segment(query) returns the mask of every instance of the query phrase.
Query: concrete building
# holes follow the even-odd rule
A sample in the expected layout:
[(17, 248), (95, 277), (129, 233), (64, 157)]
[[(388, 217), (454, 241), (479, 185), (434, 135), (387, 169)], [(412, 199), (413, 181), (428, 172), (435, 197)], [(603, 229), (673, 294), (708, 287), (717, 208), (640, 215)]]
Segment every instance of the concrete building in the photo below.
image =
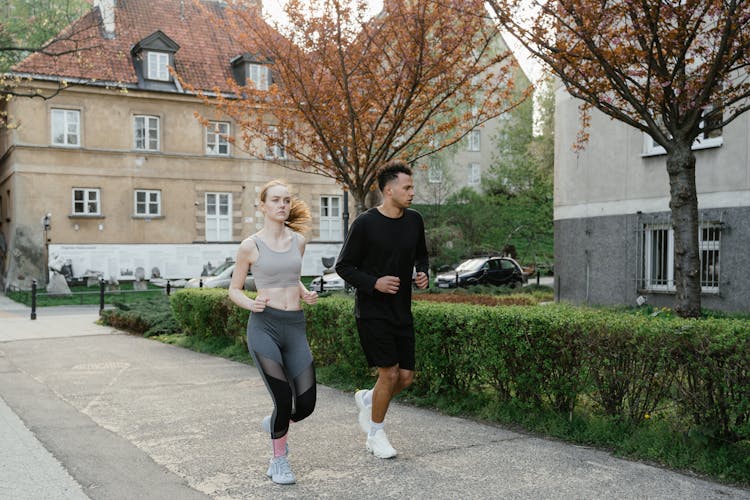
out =
[[(584, 150), (578, 153), (572, 150), (578, 129), (578, 102), (561, 87), (556, 92), (554, 219), (555, 241), (555, 283), (557, 300), (582, 304), (609, 304), (634, 305), (641, 295), (652, 305), (671, 308), (674, 304), (673, 236), (669, 206), (669, 190), (665, 151), (642, 132), (594, 111), (589, 129), (590, 138)], [(708, 309), (747, 312), (750, 301), (750, 282), (746, 279), (750, 265), (750, 156), (750, 114), (745, 114), (722, 130), (701, 138), (694, 144), (700, 223), (702, 306)]]
[[(417, 162), (419, 167), (415, 171), (415, 203), (438, 205), (443, 204), (450, 195), (464, 188), (469, 188), (480, 192), (482, 179), (488, 175), (498, 153), (496, 144), (500, 132), (507, 119), (507, 115), (501, 115), (489, 120), (480, 126), (470, 131), (466, 137), (452, 146), (423, 158)], [(530, 84), (530, 80), (519, 66), (514, 75), (515, 89), (526, 89)], [(500, 37), (496, 48), (498, 52), (508, 50), (505, 41)]]
[[(55, 96), (47, 99), (16, 98), (2, 104), (13, 125), (0, 131), (0, 287), (28, 288), (33, 278), (43, 282), (48, 260), (70, 262), (76, 277), (91, 269), (119, 279), (131, 279), (135, 268), (143, 266), (148, 277), (154, 269), (165, 278), (181, 278), (199, 275), (205, 265), (214, 266), (235, 255), (239, 242), (260, 227), (263, 215), (257, 210), (259, 188), (269, 180), (281, 176), (292, 183), (298, 196), (311, 206), (314, 219), (303, 266), (303, 275), (320, 274), (322, 257), (336, 255), (343, 239), (342, 190), (328, 179), (283, 168), (286, 158), (283, 148), (268, 149), (269, 158), (255, 158), (235, 147), (230, 137), (241, 143), (238, 123), (217, 115), (196, 96), (185, 92), (169, 68), (200, 90), (227, 89), (227, 79), (271, 78), (269, 70), (259, 65), (193, 2), (177, 0), (95, 0), (93, 9), (77, 23), (87, 23), (92, 27), (80, 30), (92, 49), (53, 58), (35, 53), (14, 68), (16, 74), (30, 79), (21, 85)], [(211, 14), (223, 16), (223, 3), (204, 0), (201, 5)], [(196, 120), (195, 113), (216, 118), (204, 124)], [(61, 82), (66, 90), (54, 95)]]

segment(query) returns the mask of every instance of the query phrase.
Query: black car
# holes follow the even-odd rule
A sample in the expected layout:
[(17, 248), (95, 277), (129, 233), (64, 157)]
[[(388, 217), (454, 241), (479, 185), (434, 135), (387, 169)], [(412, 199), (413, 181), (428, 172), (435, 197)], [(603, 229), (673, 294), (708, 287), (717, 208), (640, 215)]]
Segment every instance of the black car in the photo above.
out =
[(483, 284), (496, 285), (503, 285), (513, 287), (519, 286), (527, 281), (521, 267), (514, 259), (507, 257), (485, 257), (466, 260), (453, 270), (445, 273), (438, 274), (434, 281), (438, 288), (454, 288), (458, 286), (464, 287)]

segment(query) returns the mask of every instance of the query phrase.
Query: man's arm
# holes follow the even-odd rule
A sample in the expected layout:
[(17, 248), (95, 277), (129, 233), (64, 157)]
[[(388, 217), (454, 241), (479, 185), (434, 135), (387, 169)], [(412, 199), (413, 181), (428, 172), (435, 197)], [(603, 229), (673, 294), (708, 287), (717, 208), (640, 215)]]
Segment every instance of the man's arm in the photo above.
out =
[(360, 291), (370, 294), (374, 292), (377, 277), (360, 270), (366, 254), (366, 237), (365, 230), (362, 223), (359, 218), (355, 220), (350, 229), (346, 240), (338, 257), (335, 267), (336, 272), (347, 282), (356, 288)]
[(422, 217), (419, 215), (418, 234), (418, 238), (415, 256), (415, 267), (417, 272), (424, 272), (429, 278), (429, 258), (426, 246), (426, 242), (424, 224)]

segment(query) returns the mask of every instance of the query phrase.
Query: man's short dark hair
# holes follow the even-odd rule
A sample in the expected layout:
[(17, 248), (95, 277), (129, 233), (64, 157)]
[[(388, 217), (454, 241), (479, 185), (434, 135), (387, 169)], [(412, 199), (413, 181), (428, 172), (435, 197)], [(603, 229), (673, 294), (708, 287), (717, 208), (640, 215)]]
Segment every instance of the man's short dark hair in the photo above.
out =
[(377, 177), (379, 189), (383, 191), (385, 186), (391, 181), (397, 179), (399, 172), (410, 176), (414, 175), (412, 171), (405, 161), (401, 160), (391, 160), (384, 165), (379, 171)]

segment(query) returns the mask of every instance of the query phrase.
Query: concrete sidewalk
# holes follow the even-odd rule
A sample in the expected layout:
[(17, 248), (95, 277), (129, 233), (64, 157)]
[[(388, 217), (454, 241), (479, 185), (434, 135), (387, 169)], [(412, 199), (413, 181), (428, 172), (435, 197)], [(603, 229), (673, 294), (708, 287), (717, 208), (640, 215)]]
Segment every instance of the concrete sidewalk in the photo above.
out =
[[(93, 325), (97, 313), (54, 315), (42, 337), (27, 316), (0, 318), (0, 442), (6, 443), (8, 429), (28, 429), (13, 453), (0, 451), (0, 464), (23, 462), (10, 476), (0, 467), (0, 498), (46, 498), (139, 499), (356, 498), (549, 498), (750, 499), (750, 490), (721, 485), (648, 465), (614, 458), (608, 453), (510, 431), (499, 427), (395, 403), (385, 424), (399, 457), (382, 461), (365, 452), (352, 395), (319, 385), (316, 413), (290, 429), (290, 460), (299, 482), (291, 486), (276, 486), (264, 475), (271, 449), (268, 439), (260, 429), (260, 421), (270, 410), (270, 401), (256, 368)], [(55, 476), (50, 496), (30, 495), (25, 486)], [(35, 456), (43, 450), (53, 464), (44, 466)], [(36, 447), (27, 445), (30, 436)]]

